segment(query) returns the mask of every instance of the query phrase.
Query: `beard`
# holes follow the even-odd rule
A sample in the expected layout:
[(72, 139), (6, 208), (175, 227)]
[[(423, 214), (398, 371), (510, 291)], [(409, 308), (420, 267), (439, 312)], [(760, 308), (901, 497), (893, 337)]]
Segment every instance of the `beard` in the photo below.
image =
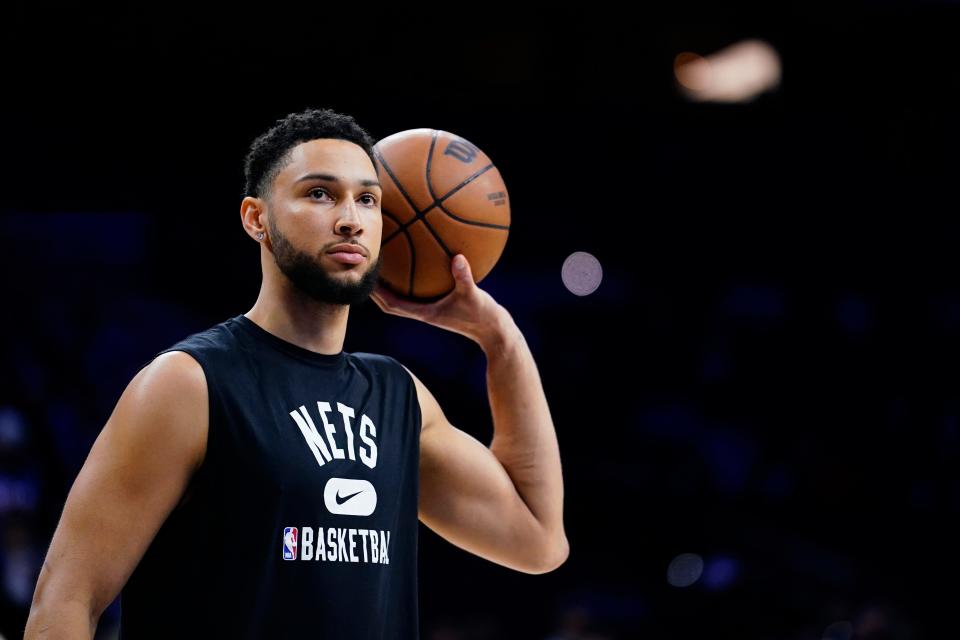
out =
[(377, 259), (367, 270), (360, 280), (356, 282), (341, 281), (330, 276), (318, 259), (294, 247), (282, 233), (273, 225), (272, 220), (268, 219), (274, 256), (277, 266), (296, 288), (311, 298), (319, 302), (338, 305), (353, 305), (367, 300), (378, 282), (382, 253)]

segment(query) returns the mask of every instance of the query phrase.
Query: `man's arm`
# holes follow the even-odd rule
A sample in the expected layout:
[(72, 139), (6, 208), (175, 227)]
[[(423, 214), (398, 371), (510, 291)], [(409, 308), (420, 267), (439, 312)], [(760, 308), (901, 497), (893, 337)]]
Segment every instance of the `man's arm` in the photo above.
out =
[(558, 443), (537, 367), (524, 337), (503, 307), (485, 330), (472, 336), (486, 353), (488, 394), (494, 423), (494, 436), (489, 448), (449, 423), (432, 393), (413, 374), (423, 417), (420, 460), (420, 519), (434, 531), (457, 546), (499, 564), (528, 573), (546, 573), (563, 564), (570, 550), (563, 526), (563, 486)]
[(537, 368), (523, 336), (506, 310), (476, 284), (469, 262), (463, 254), (455, 254), (450, 265), (455, 289), (439, 300), (427, 304), (402, 297), (380, 282), (370, 296), (384, 312), (419, 320), (477, 341), (487, 356), (487, 384), (495, 431), (489, 448), (449, 423), (432, 395), (413, 373), (424, 422), (420, 438), (420, 520), (450, 542), (489, 560), (527, 573), (544, 573), (561, 565), (570, 552), (562, 521), (563, 488), (558, 443)]
[(94, 444), (67, 497), (61, 518), (41, 569), (25, 631), (25, 640), (93, 638), (102, 611), (115, 599), (165, 519), (182, 498), (191, 477), (205, 456), (208, 414), (207, 384), (201, 366), (184, 352), (170, 352), (157, 357), (131, 380)]

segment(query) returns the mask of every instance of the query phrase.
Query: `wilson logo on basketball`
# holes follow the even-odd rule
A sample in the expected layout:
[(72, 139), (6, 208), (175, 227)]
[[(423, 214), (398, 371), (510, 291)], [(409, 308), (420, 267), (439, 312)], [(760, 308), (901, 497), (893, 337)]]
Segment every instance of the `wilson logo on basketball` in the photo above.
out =
[(444, 155), (449, 155), (465, 163), (470, 163), (475, 159), (479, 151), (479, 149), (465, 140), (459, 139), (450, 142), (444, 151)]

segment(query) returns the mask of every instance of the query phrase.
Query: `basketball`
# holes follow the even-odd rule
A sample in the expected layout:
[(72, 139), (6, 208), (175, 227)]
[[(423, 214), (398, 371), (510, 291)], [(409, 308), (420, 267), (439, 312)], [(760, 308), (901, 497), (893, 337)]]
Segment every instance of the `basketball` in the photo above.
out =
[(455, 283), (450, 266), (453, 257), (460, 252), (468, 259), (476, 282), (480, 282), (493, 268), (503, 252), (509, 232), (510, 208), (507, 190), (500, 173), (486, 154), (464, 138), (441, 130), (422, 128), (399, 132), (382, 139), (374, 147), (377, 171), (382, 187), (381, 207), (383, 219), (381, 247), (381, 278), (386, 286), (399, 295), (414, 299), (440, 298), (454, 289)]

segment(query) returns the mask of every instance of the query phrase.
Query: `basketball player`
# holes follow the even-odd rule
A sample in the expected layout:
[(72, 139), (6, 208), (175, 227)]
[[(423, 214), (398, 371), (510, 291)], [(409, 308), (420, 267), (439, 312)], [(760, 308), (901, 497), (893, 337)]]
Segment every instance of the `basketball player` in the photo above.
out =
[[(263, 279), (258, 299), (249, 311), (186, 338), (153, 357), (137, 373), (122, 394), (71, 489), (40, 573), (25, 638), (92, 638), (102, 611), (121, 592), (121, 638), (418, 638), (417, 519), (461, 549), (518, 571), (537, 575), (557, 568), (569, 553), (562, 520), (563, 489), (558, 444), (535, 362), (510, 314), (474, 283), (469, 264), (450, 260), (457, 288), (439, 301), (425, 305), (398, 298), (377, 283), (382, 228), (379, 184), (369, 135), (350, 117), (322, 109), (289, 115), (253, 142), (246, 159), (246, 194), (240, 210), (244, 230), (259, 244)], [(449, 423), (433, 395), (414, 374), (390, 356), (342, 350), (350, 306), (371, 297), (386, 312), (417, 319), (475, 340), (485, 353), (494, 436), (489, 448)]]

